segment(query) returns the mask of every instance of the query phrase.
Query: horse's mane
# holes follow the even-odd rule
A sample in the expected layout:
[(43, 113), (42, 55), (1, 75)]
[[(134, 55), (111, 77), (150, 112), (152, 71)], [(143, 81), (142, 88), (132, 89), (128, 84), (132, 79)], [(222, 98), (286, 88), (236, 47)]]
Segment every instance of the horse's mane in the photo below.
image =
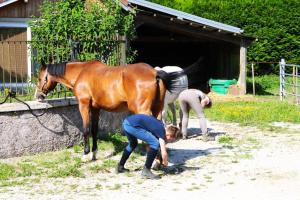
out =
[(62, 62), (64, 63), (47, 64), (46, 65), (48, 73), (52, 75), (59, 76), (63, 76), (65, 74), (66, 62)]

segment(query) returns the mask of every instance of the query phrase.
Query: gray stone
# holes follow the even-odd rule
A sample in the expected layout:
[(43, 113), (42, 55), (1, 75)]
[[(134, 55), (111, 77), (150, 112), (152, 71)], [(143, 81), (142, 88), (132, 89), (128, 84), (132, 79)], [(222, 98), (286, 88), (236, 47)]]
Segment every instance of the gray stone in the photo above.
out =
[[(0, 108), (0, 158), (5, 158), (31, 154), (35, 154), (39, 152), (51, 151), (68, 147), (70, 147), (80, 142), (82, 131), (82, 119), (78, 107), (75, 103), (63, 105), (57, 103), (56, 101), (55, 105), (46, 105), (45, 114), (39, 117), (34, 117), (29, 110), (17, 108), (14, 111), (14, 106), (10, 104), (9, 106), (10, 110), (6, 108), (1, 111), (1, 105)], [(99, 122), (99, 136), (113, 133), (117, 130), (120, 130), (123, 118), (129, 114), (125, 113), (112, 113), (101, 110)], [(44, 111), (39, 103), (38, 111), (33, 111), (39, 113)], [(34, 106), (34, 101), (29, 104)]]

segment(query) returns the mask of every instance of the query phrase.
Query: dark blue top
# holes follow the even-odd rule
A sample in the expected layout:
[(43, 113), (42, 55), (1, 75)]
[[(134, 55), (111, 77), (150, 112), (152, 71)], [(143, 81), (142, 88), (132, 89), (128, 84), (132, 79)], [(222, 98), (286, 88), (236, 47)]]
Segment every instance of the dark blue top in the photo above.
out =
[(126, 118), (127, 121), (129, 122), (131, 126), (138, 127), (142, 128), (152, 133), (155, 137), (165, 139), (165, 134), (166, 136), (165, 129), (163, 123), (152, 116), (150, 116), (143, 114), (135, 114)]

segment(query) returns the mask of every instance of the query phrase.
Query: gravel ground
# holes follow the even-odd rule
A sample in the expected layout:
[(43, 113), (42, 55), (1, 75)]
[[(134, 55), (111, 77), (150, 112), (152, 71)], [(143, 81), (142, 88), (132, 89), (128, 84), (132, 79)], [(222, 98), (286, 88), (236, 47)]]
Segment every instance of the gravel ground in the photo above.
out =
[[(180, 199), (198, 200), (215, 199), (219, 198), (223, 200), (229, 199), (258, 200), (300, 200), (300, 132), (299, 127), (290, 124), (276, 123), (275, 125), (285, 127), (276, 132), (264, 131), (251, 127), (243, 127), (229, 123), (209, 122), (210, 133), (216, 136), (216, 141), (203, 142), (199, 133), (197, 120), (191, 119), (189, 125), (189, 140), (180, 140), (174, 143), (168, 144), (170, 160), (170, 170), (167, 174), (162, 171), (154, 172), (161, 174), (162, 180), (145, 180), (140, 177), (140, 173), (145, 157), (142, 157), (136, 161), (129, 160), (126, 166), (132, 170), (128, 174), (115, 174), (113, 169), (82, 178), (43, 178), (35, 183), (34, 179), (27, 184), (17, 186), (0, 188), (0, 199), (101, 199), (110, 200), (120, 199), (124, 200), (129, 199), (157, 200)], [(234, 143), (219, 144), (218, 139), (224, 135), (235, 138)], [(120, 155), (116, 155), (114, 159), (118, 160)]]

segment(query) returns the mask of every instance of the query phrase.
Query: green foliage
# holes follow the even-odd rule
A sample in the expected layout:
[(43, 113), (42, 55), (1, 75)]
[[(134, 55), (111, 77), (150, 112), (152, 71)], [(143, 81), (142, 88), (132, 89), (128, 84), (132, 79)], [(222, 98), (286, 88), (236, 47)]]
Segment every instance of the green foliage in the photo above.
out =
[[(279, 95), (279, 89), (280, 83), (279, 76), (277, 75), (265, 75), (263, 76), (258, 76), (254, 78), (255, 86), (255, 91), (256, 95)], [(248, 77), (247, 80), (247, 93), (253, 94), (253, 88), (252, 77)]]
[(32, 47), (37, 51), (36, 58), (38, 62), (44, 61), (47, 62), (61, 62), (69, 60), (72, 50), (73, 42), (80, 42), (78, 45), (79, 50), (78, 60), (84, 60), (99, 59), (105, 62), (116, 63), (118, 59), (118, 50), (120, 43), (118, 36), (126, 35), (130, 41), (134, 36), (133, 21), (133, 15), (129, 13), (124, 13), (119, 5), (112, 1), (108, 0), (103, 1), (103, 3), (94, 3), (88, 7), (80, 0), (60, 0), (53, 2), (45, 0), (41, 7), (41, 16), (32, 21), (30, 25), (32, 32)]
[[(300, 11), (300, 0), (240, 0), (177, 0), (173, 1), (165, 0), (151, 0), (151, 1), (209, 19), (242, 28), (245, 32), (246, 35), (258, 38), (258, 41), (253, 43), (248, 50), (248, 61), (259, 62), (278, 62), (282, 58), (286, 59), (287, 63), (300, 63)], [(259, 68), (256, 72), (260, 74), (272, 73), (276, 73), (277, 69), (275, 65), (271, 66)]]

